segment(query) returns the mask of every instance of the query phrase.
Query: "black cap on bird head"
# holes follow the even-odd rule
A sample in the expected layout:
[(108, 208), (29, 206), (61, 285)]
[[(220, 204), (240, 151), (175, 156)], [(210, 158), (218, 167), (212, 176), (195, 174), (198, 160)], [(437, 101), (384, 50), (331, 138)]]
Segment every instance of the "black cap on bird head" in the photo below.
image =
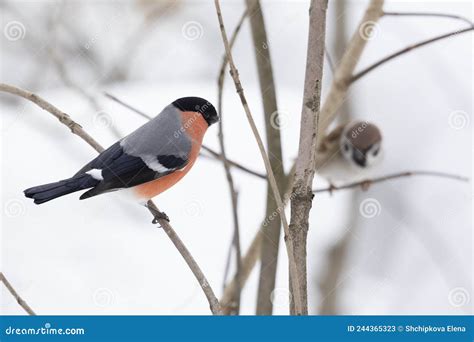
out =
[(214, 106), (210, 102), (205, 99), (198, 97), (184, 97), (174, 101), (172, 104), (179, 109), (183, 111), (199, 112), (203, 117), (209, 126), (219, 121), (219, 117)]

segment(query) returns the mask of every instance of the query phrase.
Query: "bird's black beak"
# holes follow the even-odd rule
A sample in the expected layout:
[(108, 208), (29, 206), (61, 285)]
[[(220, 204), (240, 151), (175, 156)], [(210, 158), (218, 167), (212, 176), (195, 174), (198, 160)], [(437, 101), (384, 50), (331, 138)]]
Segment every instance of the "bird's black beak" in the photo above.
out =
[(366, 167), (367, 161), (366, 157), (364, 153), (358, 150), (354, 150), (353, 155), (353, 159), (356, 164), (361, 167)]

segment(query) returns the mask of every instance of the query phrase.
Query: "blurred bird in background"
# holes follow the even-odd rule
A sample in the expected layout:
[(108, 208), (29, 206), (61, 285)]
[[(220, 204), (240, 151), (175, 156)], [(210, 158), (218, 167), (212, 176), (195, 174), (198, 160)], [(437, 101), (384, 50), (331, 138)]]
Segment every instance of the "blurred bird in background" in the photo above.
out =
[(375, 124), (364, 121), (354, 121), (337, 127), (330, 133), (326, 137), (319, 150), (321, 156), (317, 162), (317, 171), (319, 175), (325, 178), (331, 183), (334, 181), (355, 182), (370, 178), (383, 156), (382, 145), (382, 135), (380, 130)]
[(41, 204), (61, 196), (85, 189), (90, 189), (81, 195), (80, 200), (85, 199), (108, 192), (125, 189), (140, 203), (145, 203), (150, 199), (168, 189), (175, 184), (189, 172), (198, 156), (204, 135), (208, 127), (219, 121), (219, 117), (213, 105), (203, 98), (195, 97), (185, 97), (177, 100), (163, 109), (159, 115), (124, 138), (115, 143), (86, 165), (70, 178), (47, 184), (33, 187), (24, 191), (25, 196), (34, 199), (34, 203)]

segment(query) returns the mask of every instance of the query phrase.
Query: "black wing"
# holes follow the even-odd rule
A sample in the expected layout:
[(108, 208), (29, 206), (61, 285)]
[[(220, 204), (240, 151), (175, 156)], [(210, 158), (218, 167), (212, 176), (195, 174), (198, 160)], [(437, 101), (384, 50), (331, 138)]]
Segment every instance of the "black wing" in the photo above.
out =
[(144, 162), (142, 158), (129, 155), (124, 152), (119, 141), (106, 150), (80, 170), (76, 175), (84, 173), (93, 169), (101, 170), (103, 179), (92, 189), (83, 194), (80, 199), (88, 198), (102, 193), (130, 187), (145, 183), (162, 177), (174, 171), (183, 167), (187, 164), (187, 160), (171, 155), (162, 155), (156, 156), (156, 161), (162, 166), (158, 171), (151, 168)]

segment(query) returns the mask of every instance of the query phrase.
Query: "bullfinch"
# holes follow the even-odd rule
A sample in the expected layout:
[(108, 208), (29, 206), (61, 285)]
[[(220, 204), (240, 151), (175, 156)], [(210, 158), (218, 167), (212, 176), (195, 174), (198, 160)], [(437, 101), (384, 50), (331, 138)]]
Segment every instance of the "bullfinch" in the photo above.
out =
[(41, 204), (61, 196), (82, 190), (90, 189), (80, 196), (81, 200), (112, 191), (127, 189), (139, 203), (143, 203), (168, 189), (175, 184), (189, 172), (196, 160), (199, 153), (204, 135), (209, 126), (219, 121), (219, 117), (213, 105), (205, 99), (197, 97), (185, 97), (176, 100), (165, 108), (159, 115), (105, 150), (82, 168), (72, 177), (52, 183), (33, 187), (23, 191), (26, 197), (34, 199), (34, 203)]

